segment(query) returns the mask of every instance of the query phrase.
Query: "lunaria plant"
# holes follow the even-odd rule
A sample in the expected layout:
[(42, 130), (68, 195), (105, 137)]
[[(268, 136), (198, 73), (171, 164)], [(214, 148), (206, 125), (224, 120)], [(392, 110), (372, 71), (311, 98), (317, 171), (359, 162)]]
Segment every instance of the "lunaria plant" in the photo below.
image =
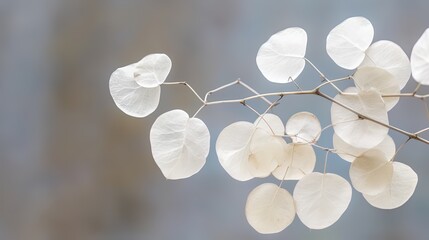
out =
[[(183, 110), (172, 110), (159, 116), (150, 130), (150, 142), (154, 161), (167, 179), (182, 179), (195, 175), (204, 165), (210, 149), (210, 133), (205, 123), (196, 116), (201, 109), (219, 104), (240, 103), (256, 113), (257, 119), (232, 123), (223, 129), (216, 140), (216, 152), (220, 164), (231, 177), (239, 181), (247, 181), (254, 178), (264, 178), (272, 175), (279, 180), (279, 184), (265, 183), (257, 187), (249, 193), (245, 209), (247, 221), (259, 233), (267, 234), (280, 232), (293, 222), (296, 215), (309, 229), (323, 229), (335, 223), (347, 209), (352, 197), (352, 185), (374, 208), (391, 209), (399, 207), (409, 200), (417, 185), (418, 177), (412, 168), (396, 160), (397, 153), (410, 139), (429, 144), (429, 140), (420, 136), (429, 127), (416, 132), (409, 132), (389, 124), (388, 112), (404, 97), (425, 100), (429, 95), (419, 93), (420, 86), (429, 84), (429, 30), (425, 31), (413, 48), (410, 60), (398, 44), (386, 40), (373, 42), (374, 30), (370, 21), (363, 17), (351, 17), (330, 30), (326, 40), (326, 52), (336, 64), (345, 69), (354, 70), (352, 75), (330, 80), (306, 57), (307, 34), (301, 27), (288, 28), (272, 35), (260, 48), (256, 57), (257, 66), (267, 80), (276, 83), (297, 85), (299, 91), (259, 93), (240, 79), (208, 92), (202, 97), (186, 82), (165, 82), (172, 66), (170, 58), (164, 54), (149, 54), (138, 62), (119, 68), (110, 77), (110, 91), (116, 105), (125, 113), (134, 117), (144, 117), (154, 112), (159, 102), (162, 85), (184, 85), (189, 88), (201, 103), (201, 107), (191, 116)], [(270, 111), (289, 95), (314, 95), (332, 102), (330, 111), (332, 124), (322, 127), (317, 117), (310, 112), (297, 112), (285, 122)], [(241, 99), (211, 101), (207, 98), (212, 94), (237, 84), (247, 88), (252, 95)], [(351, 164), (349, 172), (351, 184), (343, 177), (326, 171), (326, 164), (329, 154), (335, 154)], [(306, 66), (312, 67), (324, 81), (313, 89), (303, 90), (295, 81)], [(333, 147), (320, 146), (317, 142), (324, 129), (334, 128)], [(316, 160), (315, 149), (326, 152), (324, 172), (314, 172)], [(261, 99), (269, 105), (266, 111), (260, 114), (246, 102), (252, 99)], [(397, 148), (388, 131), (395, 131), (406, 136), (407, 140)], [(282, 187), (282, 182), (292, 180), (298, 180), (292, 194)], [(414, 92), (401, 93), (411, 76), (416, 82)], [(336, 84), (341, 81), (352, 81), (356, 86), (341, 90)], [(336, 97), (326, 94), (325, 88), (336, 89)]]

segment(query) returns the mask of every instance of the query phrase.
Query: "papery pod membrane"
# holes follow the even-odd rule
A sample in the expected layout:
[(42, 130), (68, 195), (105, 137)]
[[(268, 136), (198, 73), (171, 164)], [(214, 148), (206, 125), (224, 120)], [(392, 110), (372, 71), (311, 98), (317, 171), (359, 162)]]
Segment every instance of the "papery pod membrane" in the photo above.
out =
[(352, 194), (352, 190), (350, 184), (343, 178), (338, 175), (329, 173), (324, 174), (322, 173), (314, 172), (303, 177), (296, 185), (293, 194), (295, 201), (297, 213), (298, 216), (303, 223), (305, 225), (311, 229), (323, 229), (332, 225), (340, 218), (347, 208), (351, 200)]
[(247, 199), (245, 210), (246, 217), (250, 225), (258, 232), (264, 234), (268, 234), (277, 233), (283, 230), (293, 222), (296, 214), (294, 201), (291, 195), (287, 190), (280, 188), (276, 185), (271, 183), (265, 183), (252, 190)]
[(276, 83), (286, 83), (291, 82), (297, 78), (303, 70), (305, 65), (305, 61), (304, 57), (306, 52), (307, 40), (307, 34), (302, 28), (292, 27), (281, 31), (271, 36), (260, 48), (257, 54), (256, 60), (258, 68), (269, 81)]
[[(377, 145), (387, 136), (388, 128), (368, 119), (361, 118), (360, 116), (340, 105), (334, 102), (333, 101), (331, 109), (331, 119), (334, 130), (338, 137), (348, 144), (358, 148), (364, 148), (369, 149), (374, 147)], [(338, 94), (333, 100), (344, 105), (365, 116), (382, 123), (388, 125), (389, 122), (386, 108), (383, 100), (379, 92), (374, 89), (357, 91), (355, 88), (349, 88), (344, 91), (346, 93), (354, 93), (354, 95), (348, 95)]]
[(150, 138), (152, 154), (156, 163), (164, 175), (168, 179), (178, 179), (187, 178), (197, 173), (204, 165), (209, 152), (210, 144), (210, 134), (208, 129), (204, 122), (197, 118), (189, 118), (188, 114), (182, 110), (177, 109), (164, 113), (157, 118), (152, 127), (150, 133)]
[(361, 64), (365, 57), (365, 52), (372, 42), (374, 34), (374, 29), (370, 21), (363, 17), (352, 17), (347, 19), (338, 25), (328, 34), (326, 42), (326, 49), (328, 54), (335, 63), (341, 67), (347, 69), (355, 69)]

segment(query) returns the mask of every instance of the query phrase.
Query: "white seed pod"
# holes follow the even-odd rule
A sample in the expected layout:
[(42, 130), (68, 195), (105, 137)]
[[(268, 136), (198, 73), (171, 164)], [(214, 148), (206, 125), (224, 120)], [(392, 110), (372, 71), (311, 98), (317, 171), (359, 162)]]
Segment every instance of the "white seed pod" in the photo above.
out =
[(273, 174), (277, 179), (282, 180), (298, 180), (308, 174), (312, 173), (315, 167), (316, 161), (316, 156), (314, 150), (312, 146), (308, 144), (296, 144), (293, 143), (285, 145), (284, 152), (285, 155), (280, 164), (273, 172)]
[(172, 67), (172, 63), (169, 57), (165, 54), (151, 54), (144, 57), (143, 59), (136, 63), (135, 68), (134, 77), (136, 82), (141, 86), (147, 88), (153, 88), (158, 86), (162, 84), (166, 79)]
[(251, 179), (254, 177), (267, 177), (277, 167), (284, 157), (284, 146), (286, 143), (282, 137), (275, 136), (268, 132), (262, 128), (257, 127), (253, 124), (248, 122), (236, 122), (226, 127), (219, 135), (216, 145), (216, 150), (220, 163), (230, 176), (239, 181), (246, 181)]
[(284, 146), (286, 143), (282, 137), (277, 137), (270, 134), (263, 129), (257, 128), (254, 133), (251, 139), (250, 144), (249, 166), (249, 170), (251, 174), (255, 177), (259, 177), (261, 178), (269, 176), (271, 173), (279, 164), (285, 157)]
[(393, 162), (393, 175), (390, 183), (386, 189), (382, 192), (376, 195), (371, 195), (363, 194), (364, 197), (372, 206), (383, 209), (392, 209), (397, 208), (401, 206), (409, 200), (413, 194), (417, 185), (418, 179), (417, 175), (410, 167), (405, 164), (397, 162)]
[(262, 118), (262, 120), (260, 116), (254, 123), (257, 128), (261, 128), (270, 133), (274, 135), (282, 136), (285, 132), (285, 128), (282, 121), (277, 115), (269, 113), (266, 113)]
[(372, 42), (374, 34), (374, 29), (370, 21), (363, 17), (352, 17), (347, 19), (335, 27), (327, 36), (326, 49), (328, 54), (335, 63), (341, 67), (347, 69), (354, 69), (361, 64), (365, 57), (365, 52)]
[(252, 190), (247, 199), (245, 210), (246, 217), (250, 225), (258, 232), (264, 234), (268, 234), (277, 233), (283, 230), (293, 222), (296, 214), (294, 201), (291, 195), (287, 190), (280, 188), (276, 185), (271, 183), (265, 183)]
[[(334, 133), (333, 138), (333, 146), (336, 151), (337, 155), (341, 157), (343, 159), (349, 162), (354, 162), (355, 158), (361, 155), (365, 152), (369, 150), (370, 149), (361, 148), (357, 148), (353, 146), (348, 144), (345, 142)], [(387, 160), (391, 160), (393, 157), (395, 153), (396, 149), (395, 144), (392, 138), (388, 135), (387, 135), (384, 140), (373, 148), (371, 149), (382, 151), (385, 156)]]
[(251, 139), (255, 130), (255, 125), (249, 122), (239, 121), (231, 124), (223, 129), (219, 135), (216, 144), (216, 151), (219, 161), (221, 165), (230, 176), (237, 180), (242, 181), (246, 181), (251, 179), (254, 177), (251, 173), (249, 163), (250, 149), (250, 145)]
[(413, 77), (417, 82), (423, 85), (429, 85), (429, 28), (425, 30), (425, 31), (415, 44), (412, 51), (411, 56), (411, 69)]
[(315, 143), (319, 139), (321, 131), (321, 126), (319, 121), (317, 117), (313, 114), (309, 112), (298, 112), (289, 118), (285, 127), (287, 135), (291, 136), (294, 143)]
[[(335, 133), (344, 141), (348, 144), (360, 148), (372, 148), (379, 144), (386, 136), (388, 132), (388, 128), (367, 119), (363, 119), (351, 111), (333, 102), (331, 109), (331, 119)], [(371, 118), (385, 124), (388, 124), (388, 117), (386, 108), (380, 94), (374, 89), (360, 91), (355, 95), (343, 95), (339, 94), (333, 99), (336, 101), (347, 106), (363, 115)], [(355, 93), (357, 92), (355, 88), (349, 88), (344, 91), (347, 93)]]
[(302, 28), (295, 27), (291, 28), (288, 28), (273, 35), (261, 46), (257, 54), (256, 60), (258, 68), (269, 81), (277, 83), (287, 83), (297, 78), (304, 68), (305, 64), (305, 59), (304, 59), (307, 43), (307, 34)]
[(297, 215), (303, 223), (305, 225), (311, 229), (322, 229), (330, 226), (338, 220), (348, 207), (352, 196), (352, 190), (350, 184), (343, 178), (335, 174), (328, 173), (324, 174), (315, 172), (304, 176), (296, 185), (293, 194), (295, 200)]
[[(360, 90), (368, 90), (373, 88), (380, 92), (380, 94), (384, 95), (388, 95), (399, 94), (400, 92), (399, 84), (395, 77), (387, 71), (381, 68), (375, 67), (362, 67), (358, 68), (353, 77), (356, 87)], [(391, 110), (399, 101), (399, 97), (383, 97), (383, 100), (386, 106), (387, 111)]]
[(385, 155), (380, 151), (371, 149), (355, 159), (351, 164), (349, 173), (352, 184), (355, 189), (360, 192), (369, 195), (375, 195), (380, 193), (384, 191), (388, 186), (392, 179), (393, 169), (392, 162), (386, 159)]
[(155, 111), (159, 103), (161, 90), (159, 86), (152, 88), (145, 88), (139, 85), (136, 81), (134, 77), (135, 70), (136, 68), (136, 64), (132, 64), (124, 67), (119, 68), (113, 72), (110, 78), (109, 83), (109, 87), (110, 93), (114, 101), (118, 108), (128, 115), (135, 117), (144, 117), (150, 114)]
[(381, 40), (374, 43), (368, 48), (366, 52), (366, 56), (360, 67), (368, 66), (372, 66), (384, 69), (393, 75), (398, 83), (401, 90), (404, 87), (408, 81), (411, 75), (411, 69), (410, 62), (406, 54), (401, 47), (394, 43), (390, 41), (385, 40)]
[(210, 144), (210, 134), (208, 129), (204, 122), (197, 118), (189, 118), (188, 114), (181, 110), (172, 110), (161, 115), (157, 118), (152, 127), (150, 133), (150, 138), (152, 153), (156, 163), (164, 175), (168, 179), (180, 179), (189, 177), (200, 171), (204, 165), (209, 152)]

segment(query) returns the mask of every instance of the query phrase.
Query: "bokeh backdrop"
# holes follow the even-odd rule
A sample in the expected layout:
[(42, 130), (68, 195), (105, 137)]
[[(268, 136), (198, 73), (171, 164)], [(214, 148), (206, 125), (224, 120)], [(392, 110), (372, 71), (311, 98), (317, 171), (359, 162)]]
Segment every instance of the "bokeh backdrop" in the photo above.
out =
[[(256, 51), (272, 34), (287, 27), (299, 26), (305, 29), (309, 36), (307, 55), (329, 78), (342, 77), (351, 73), (336, 66), (325, 52), (325, 37), (333, 27), (348, 17), (361, 15), (371, 20), (375, 28), (375, 40), (387, 39), (396, 42), (409, 54), (415, 42), (429, 25), (429, 2), (425, 0), (342, 1), (336, 0), (312, 1), (262, 0), (73, 0), (0, 0), (0, 240), (154, 240), (177, 239), (189, 240), (286, 239), (426, 239), (429, 234), (429, 146), (412, 141), (399, 152), (397, 159), (410, 165), (419, 175), (419, 183), (413, 198), (400, 208), (388, 211), (372, 208), (356, 190), (349, 208), (336, 224), (325, 230), (309, 230), (296, 218), (293, 224), (279, 234), (266, 236), (256, 233), (245, 220), (244, 209), (247, 193), (262, 182), (277, 182), (272, 178), (242, 182), (235, 181), (221, 168), (213, 148), (220, 129), (237, 120), (254, 121), (255, 114), (238, 104), (209, 106), (197, 115), (210, 127), (212, 148), (206, 166), (192, 178), (176, 181), (166, 181), (150, 156), (149, 129), (158, 115), (171, 109), (180, 108), (192, 114), (199, 106), (197, 99), (184, 86), (163, 86), (160, 105), (157, 111), (147, 118), (139, 119), (127, 116), (115, 106), (108, 89), (109, 76), (117, 68), (137, 61), (147, 54), (159, 52), (167, 53), (173, 61), (173, 69), (167, 81), (188, 81), (200, 94), (239, 78), (260, 91), (293, 90), (295, 86), (270, 83), (264, 79), (255, 64)], [(295, 112), (310, 111), (316, 114), (324, 127), (330, 123), (330, 103), (315, 96), (285, 98), (273, 111), (285, 120)], [(412, 99), (403, 99), (390, 114), (391, 124), (414, 131), (428, 126), (423, 103)], [(328, 171), (338, 173), (348, 179), (348, 164), (332, 155), (328, 162)], [(320, 80), (308, 65), (297, 81), (303, 87), (315, 86)], [(239, 87), (214, 95), (213, 99), (244, 97), (250, 95)], [(328, 130), (321, 139), (320, 145), (331, 146), (332, 131)], [(317, 171), (323, 171), (323, 153), (318, 152)], [(403, 136), (392, 133), (397, 146), (405, 140)], [(265, 107), (263, 102), (253, 101), (253, 106), (261, 111)], [(292, 193), (295, 182), (289, 182), (285, 187)], [(405, 90), (412, 90), (415, 86), (411, 79)]]

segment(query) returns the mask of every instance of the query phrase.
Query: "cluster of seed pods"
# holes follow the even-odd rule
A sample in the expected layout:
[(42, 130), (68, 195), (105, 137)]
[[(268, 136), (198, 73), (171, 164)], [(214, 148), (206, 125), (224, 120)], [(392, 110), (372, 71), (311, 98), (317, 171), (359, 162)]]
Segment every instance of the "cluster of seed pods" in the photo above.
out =
[[(392, 209), (401, 206), (412, 196), (418, 181), (417, 174), (408, 166), (395, 158), (397, 150), (394, 141), (389, 135), (389, 126), (388, 112), (398, 103), (402, 90), (411, 77), (420, 85), (429, 85), (429, 30), (425, 31), (412, 50), (411, 58), (395, 43), (385, 40), (373, 42), (374, 29), (370, 21), (363, 17), (353, 17), (345, 20), (330, 31), (326, 40), (326, 52), (339, 67), (354, 71), (350, 77), (355, 86), (342, 90), (326, 79), (339, 93), (331, 99), (331, 126), (334, 130), (333, 147), (324, 149), (351, 163), (349, 172), (351, 183), (337, 174), (324, 172), (314, 172), (316, 161), (315, 146), (324, 129), (315, 115), (308, 112), (299, 112), (290, 117), (285, 125), (280, 117), (267, 111), (251, 122), (241, 121), (230, 124), (222, 130), (216, 141), (216, 151), (220, 164), (231, 177), (239, 181), (247, 181), (254, 178), (265, 178), (271, 175), (281, 181), (280, 185), (266, 182), (250, 192), (245, 208), (246, 217), (250, 225), (257, 231), (264, 234), (278, 233), (291, 224), (297, 215), (303, 224), (312, 229), (323, 229), (335, 223), (347, 209), (352, 197), (352, 188), (361, 193), (371, 206), (383, 209)], [(160, 115), (153, 124), (150, 133), (150, 141), (153, 158), (166, 179), (184, 179), (196, 174), (204, 165), (210, 149), (210, 133), (205, 123), (195, 116), (191, 117), (184, 110), (176, 109)], [(111, 75), (109, 86), (114, 102), (126, 114), (136, 117), (144, 117), (155, 111), (159, 102), (161, 89), (172, 67), (171, 59), (166, 54), (150, 54), (138, 62), (118, 69)], [(274, 34), (260, 47), (256, 57), (257, 66), (267, 80), (276, 83), (286, 84), (295, 81), (308, 63), (315, 67), (305, 56), (307, 44), (307, 34), (302, 28), (291, 27)], [(280, 186), (283, 181), (297, 181), (292, 194)], [(205, 108), (208, 102), (197, 95)]]

